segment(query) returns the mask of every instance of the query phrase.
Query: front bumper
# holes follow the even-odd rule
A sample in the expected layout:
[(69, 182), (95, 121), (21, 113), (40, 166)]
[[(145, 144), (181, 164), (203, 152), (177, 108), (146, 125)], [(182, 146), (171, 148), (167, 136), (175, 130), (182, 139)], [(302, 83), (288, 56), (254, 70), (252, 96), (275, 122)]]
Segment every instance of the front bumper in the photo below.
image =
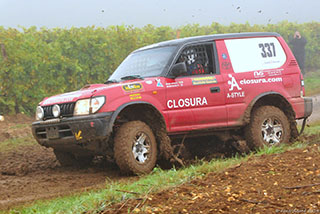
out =
[(105, 112), (96, 114), (84, 116), (77, 116), (68, 118), (54, 119), (43, 121), (37, 121), (32, 124), (32, 132), (35, 139), (43, 146), (56, 148), (61, 147), (67, 147), (71, 148), (75, 145), (81, 145), (88, 144), (91, 142), (103, 141), (107, 142), (109, 138), (111, 130), (110, 129), (110, 123), (113, 113), (114, 112)]

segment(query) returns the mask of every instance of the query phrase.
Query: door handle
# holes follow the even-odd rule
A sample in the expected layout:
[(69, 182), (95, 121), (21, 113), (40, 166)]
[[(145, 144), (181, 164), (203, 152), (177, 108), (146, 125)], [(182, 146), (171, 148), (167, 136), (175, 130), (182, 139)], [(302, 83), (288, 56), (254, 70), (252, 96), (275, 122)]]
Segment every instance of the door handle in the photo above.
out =
[(213, 93), (219, 93), (220, 91), (220, 87), (212, 87), (211, 89), (210, 87), (210, 92)]

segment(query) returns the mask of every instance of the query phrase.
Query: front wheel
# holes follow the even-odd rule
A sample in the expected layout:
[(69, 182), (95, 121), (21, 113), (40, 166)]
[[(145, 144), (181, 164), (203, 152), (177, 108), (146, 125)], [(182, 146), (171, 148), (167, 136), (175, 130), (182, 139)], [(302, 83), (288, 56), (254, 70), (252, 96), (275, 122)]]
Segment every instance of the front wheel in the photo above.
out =
[(291, 133), (290, 124), (286, 115), (279, 108), (272, 106), (261, 106), (253, 112), (250, 124), (246, 127), (245, 132), (247, 143), (250, 149), (254, 150), (266, 146), (271, 146), (280, 144), (285, 142), (289, 142)]
[(155, 165), (157, 157), (157, 147), (155, 137), (151, 129), (148, 125), (141, 121), (131, 121), (122, 125), (117, 131), (115, 135), (114, 144), (114, 154), (116, 162), (122, 172), (124, 173), (143, 174), (151, 172)]

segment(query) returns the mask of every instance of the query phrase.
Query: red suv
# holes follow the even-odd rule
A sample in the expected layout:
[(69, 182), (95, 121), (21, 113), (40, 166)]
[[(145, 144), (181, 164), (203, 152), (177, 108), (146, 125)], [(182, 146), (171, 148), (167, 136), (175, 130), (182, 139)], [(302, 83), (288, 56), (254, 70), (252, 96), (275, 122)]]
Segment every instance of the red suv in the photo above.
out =
[(226, 141), (230, 139), (236, 140), (245, 139), (249, 148), (253, 149), (266, 145), (273, 145), (290, 141), (299, 135), (296, 126), (296, 119), (305, 119), (312, 114), (312, 99), (305, 97), (303, 78), (295, 58), (283, 38), (278, 33), (240, 33), (234, 34), (212, 35), (186, 38), (163, 42), (141, 48), (131, 53), (119, 66), (106, 83), (88, 85), (77, 91), (46, 98), (40, 102), (36, 110), (36, 121), (32, 125), (33, 135), (41, 145), (53, 148), (56, 156), (62, 165), (89, 163), (94, 156), (104, 156), (115, 161), (122, 172), (139, 174), (151, 172), (159, 158), (169, 159), (175, 156), (170, 138), (200, 135), (215, 135)]

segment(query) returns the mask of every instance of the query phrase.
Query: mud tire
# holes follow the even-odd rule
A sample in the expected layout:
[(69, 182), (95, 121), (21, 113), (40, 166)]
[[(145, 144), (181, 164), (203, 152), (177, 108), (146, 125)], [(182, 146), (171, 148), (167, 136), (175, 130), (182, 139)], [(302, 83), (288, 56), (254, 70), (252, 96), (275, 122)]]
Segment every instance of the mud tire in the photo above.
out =
[(58, 150), (54, 150), (54, 153), (61, 166), (66, 167), (86, 167), (90, 165), (92, 161), (93, 157), (91, 156), (76, 156), (73, 154), (72, 153)]
[[(157, 157), (157, 146), (155, 137), (150, 127), (145, 123), (141, 121), (131, 121), (122, 125), (117, 131), (115, 135), (114, 144), (114, 155), (116, 162), (120, 169), (122, 173), (127, 174), (143, 174), (150, 173), (154, 167), (156, 163)], [(147, 146), (148, 150), (145, 162), (140, 161), (138, 156), (136, 159), (134, 156), (134, 147), (138, 141), (138, 139), (143, 133), (146, 137), (144, 142)]]
[[(252, 115), (251, 120), (249, 125), (245, 129), (245, 135), (248, 147), (252, 150), (254, 150), (268, 146), (276, 145), (289, 142), (291, 134), (290, 123), (287, 117), (283, 112), (283, 111), (276, 107), (272, 106), (262, 106), (253, 111)], [(273, 121), (277, 121), (273, 123), (278, 123), (282, 127), (281, 136), (279, 138), (279, 142), (271, 143), (266, 142), (263, 137), (263, 132), (262, 128), (263, 124), (269, 117)]]

